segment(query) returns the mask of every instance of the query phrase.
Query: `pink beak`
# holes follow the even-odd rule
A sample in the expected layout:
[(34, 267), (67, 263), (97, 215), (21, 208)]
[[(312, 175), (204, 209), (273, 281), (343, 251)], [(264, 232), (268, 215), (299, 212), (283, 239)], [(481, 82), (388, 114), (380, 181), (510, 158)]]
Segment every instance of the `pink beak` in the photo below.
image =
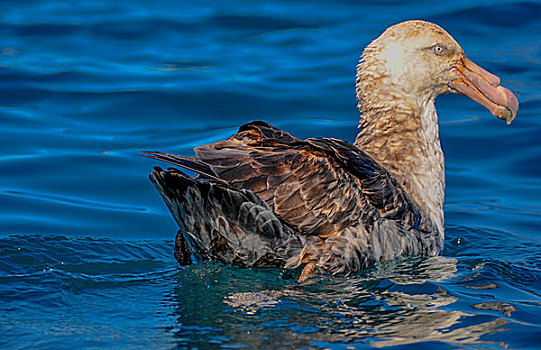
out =
[(513, 121), (517, 114), (519, 106), (518, 101), (514, 94), (509, 90), (499, 85), (500, 79), (469, 60), (466, 56), (462, 55), (460, 61), (462, 62), (451, 68), (459, 74), (459, 78), (451, 82), (451, 86), (456, 90), (471, 98), (485, 107), (496, 117), (505, 120), (509, 124)]

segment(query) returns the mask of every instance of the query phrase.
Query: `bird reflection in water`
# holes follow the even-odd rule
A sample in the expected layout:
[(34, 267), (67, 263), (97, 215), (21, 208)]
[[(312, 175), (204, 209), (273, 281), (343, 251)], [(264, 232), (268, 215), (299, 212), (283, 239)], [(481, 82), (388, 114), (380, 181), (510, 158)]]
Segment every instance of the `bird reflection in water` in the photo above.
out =
[[(282, 290), (266, 290), (251, 292), (231, 293), (224, 297), (224, 303), (239, 313), (243, 314), (246, 320), (261, 314), (277, 312), (287, 313), (284, 309), (310, 303), (314, 309), (305, 314), (291, 312), (283, 319), (294, 327), (284, 327), (283, 332), (292, 332), (297, 339), (312, 343), (318, 339), (325, 342), (369, 342), (371, 346), (380, 347), (411, 344), (419, 342), (436, 341), (458, 344), (482, 344), (493, 343), (480, 338), (487, 334), (505, 331), (501, 326), (508, 322), (502, 318), (478, 323), (474, 314), (453, 310), (448, 307), (458, 301), (458, 297), (447, 292), (441, 282), (454, 277), (457, 270), (456, 259), (441, 257), (433, 257), (426, 259), (401, 260), (380, 265), (364, 274), (347, 278), (329, 280), (322, 276), (310, 284), (301, 286), (294, 285)], [(497, 310), (485, 304), (472, 305), (476, 309)], [(504, 311), (508, 313), (514, 310), (510, 304)]]

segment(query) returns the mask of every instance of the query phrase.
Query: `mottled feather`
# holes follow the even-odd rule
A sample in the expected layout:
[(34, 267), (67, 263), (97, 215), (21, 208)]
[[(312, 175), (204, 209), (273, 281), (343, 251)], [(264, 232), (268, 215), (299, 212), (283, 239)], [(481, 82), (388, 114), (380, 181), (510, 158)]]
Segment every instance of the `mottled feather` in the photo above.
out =
[[(313, 138), (303, 141), (264, 122), (253, 122), (242, 126), (230, 139), (195, 148), (196, 158), (186, 167), (193, 171), (198, 166), (208, 178), (209, 174), (221, 181), (196, 181), (175, 170), (155, 170), (152, 177), (180, 225), (187, 234), (190, 246), (203, 257), (250, 266), (272, 265), (293, 267), (307, 262), (332, 273), (349, 273), (368, 266), (377, 260), (387, 260), (401, 255), (418, 254), (435, 254), (442, 246), (434, 233), (434, 225), (424, 211), (412, 201), (390, 173), (356, 147), (344, 141), (327, 138)], [(250, 205), (264, 209), (268, 219), (265, 223), (239, 214)], [(241, 258), (230, 251), (247, 245), (255, 248), (251, 255), (243, 251)], [(188, 157), (181, 157), (178, 162), (173, 155), (159, 158), (183, 167)], [(189, 222), (195, 220), (213, 228), (200, 227)], [(285, 245), (297, 247), (277, 251)], [(232, 245), (232, 249), (226, 249), (225, 241)]]

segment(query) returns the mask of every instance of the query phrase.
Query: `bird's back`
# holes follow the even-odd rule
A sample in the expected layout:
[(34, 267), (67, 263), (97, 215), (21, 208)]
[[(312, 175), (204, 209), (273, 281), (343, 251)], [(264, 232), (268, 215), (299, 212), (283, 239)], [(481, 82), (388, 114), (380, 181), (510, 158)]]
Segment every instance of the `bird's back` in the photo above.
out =
[(309, 264), (335, 274), (346, 274), (368, 266), (379, 260), (388, 260), (401, 255), (436, 255), (442, 246), (437, 230), (426, 214), (407, 194), (388, 172), (359, 149), (344, 141), (326, 138), (299, 139), (264, 122), (253, 122), (243, 126), (229, 139), (196, 148), (196, 158), (172, 156), (154, 152), (149, 155), (200, 172), (194, 180), (174, 168), (167, 171), (155, 170), (151, 177), (180, 226), (192, 251), (203, 258), (250, 266), (283, 266), (290, 267)]

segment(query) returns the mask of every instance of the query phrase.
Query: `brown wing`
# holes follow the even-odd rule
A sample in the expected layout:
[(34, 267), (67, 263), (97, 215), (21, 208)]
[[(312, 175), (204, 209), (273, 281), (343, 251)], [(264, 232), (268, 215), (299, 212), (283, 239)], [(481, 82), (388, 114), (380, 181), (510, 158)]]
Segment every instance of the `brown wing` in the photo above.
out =
[(252, 191), (266, 202), (278, 218), (292, 228), (299, 234), (317, 238), (313, 244), (306, 246), (298, 257), (291, 258), (287, 265), (292, 266), (304, 263), (311, 263), (333, 273), (347, 273), (365, 267), (378, 260), (387, 260), (400, 255), (433, 255), (438, 253), (442, 244), (440, 236), (428, 216), (404, 191), (393, 176), (363, 152), (347, 142), (334, 139), (320, 138), (301, 140), (264, 122), (252, 122), (241, 127), (238, 132), (228, 139), (194, 149), (198, 158), (180, 157), (151, 151), (148, 156), (195, 170), (211, 182), (219, 179), (235, 189)]
[(238, 189), (244, 188), (253, 191), (268, 203), (279, 218), (296, 228), (303, 234), (316, 235), (326, 237), (343, 231), (345, 227), (352, 225), (352, 218), (359, 216), (357, 202), (364, 200), (359, 195), (356, 180), (337, 166), (325, 153), (315, 149), (305, 142), (283, 133), (275, 138), (274, 129), (269, 126), (260, 124), (248, 124), (229, 139), (195, 149), (197, 157), (210, 166), (219, 177)]
[(407, 229), (412, 227), (432, 231), (431, 224), (419, 206), (412, 202), (400, 186), (396, 184), (392, 176), (368, 156), (347, 142), (331, 139), (310, 139), (303, 141), (263, 122), (253, 122), (241, 127), (237, 133), (228, 139), (194, 149), (199, 159), (210, 166), (214, 173), (234, 187), (252, 190), (266, 201), (274, 210), (279, 218), (296, 228), (303, 234), (316, 235), (325, 238), (342, 234), (346, 228), (356, 227), (361, 221), (368, 232), (374, 223), (383, 218), (396, 220)]

